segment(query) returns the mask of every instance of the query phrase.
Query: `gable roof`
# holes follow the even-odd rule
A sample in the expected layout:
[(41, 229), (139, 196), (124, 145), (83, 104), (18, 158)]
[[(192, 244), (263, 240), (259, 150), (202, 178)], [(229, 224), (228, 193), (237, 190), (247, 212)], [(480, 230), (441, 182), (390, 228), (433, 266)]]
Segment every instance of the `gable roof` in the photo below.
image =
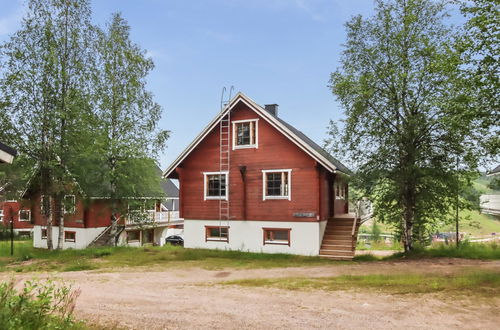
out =
[(243, 93), (238, 92), (235, 96), (226, 106), (205, 128), (174, 161), (163, 173), (163, 177), (168, 177), (175, 169), (218, 124), (223, 117), (236, 106), (240, 101), (258, 114), (272, 126), (278, 130), (301, 149), (332, 173), (338, 171), (348, 175), (352, 174), (350, 170), (303, 133), (286, 122), (267, 111)]

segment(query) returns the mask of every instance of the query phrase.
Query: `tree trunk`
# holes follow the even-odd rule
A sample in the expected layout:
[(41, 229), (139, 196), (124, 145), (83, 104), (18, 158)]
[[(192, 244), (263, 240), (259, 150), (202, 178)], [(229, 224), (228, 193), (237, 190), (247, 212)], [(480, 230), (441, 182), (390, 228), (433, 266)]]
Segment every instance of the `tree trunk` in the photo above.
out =
[(57, 249), (59, 250), (63, 249), (64, 235), (64, 213), (62, 208), (61, 197), (62, 196), (57, 196), (55, 200), (56, 210), (55, 214), (57, 215), (58, 221), (58, 234), (59, 232)]
[(403, 231), (404, 247), (406, 253), (413, 249), (413, 229), (415, 217), (415, 190), (412, 185), (407, 185), (405, 191), (403, 198)]

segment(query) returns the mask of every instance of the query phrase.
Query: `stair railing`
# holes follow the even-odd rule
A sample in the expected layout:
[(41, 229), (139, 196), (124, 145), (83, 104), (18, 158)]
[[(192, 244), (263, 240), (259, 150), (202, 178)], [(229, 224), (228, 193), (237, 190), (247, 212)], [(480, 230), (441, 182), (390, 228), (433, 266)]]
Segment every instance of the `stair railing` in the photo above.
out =
[(355, 235), (357, 222), (358, 218), (357, 213), (353, 220), (353, 222), (351, 234), (351, 239), (352, 249), (354, 252), (355, 248)]

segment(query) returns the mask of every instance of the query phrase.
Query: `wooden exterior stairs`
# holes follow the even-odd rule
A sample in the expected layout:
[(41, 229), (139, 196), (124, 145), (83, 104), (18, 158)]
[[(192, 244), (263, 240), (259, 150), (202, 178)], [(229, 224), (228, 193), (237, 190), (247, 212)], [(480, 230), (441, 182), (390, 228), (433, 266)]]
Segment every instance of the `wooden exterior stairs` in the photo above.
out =
[(114, 246), (117, 244), (113, 244), (124, 229), (124, 225), (118, 225), (117, 228), (117, 233), (113, 234), (112, 230), (112, 226), (109, 226), (91, 242), (88, 246), (89, 247), (99, 247), (110, 246)]
[(358, 218), (355, 215), (347, 214), (328, 220), (320, 249), (320, 256), (334, 260), (352, 260), (354, 256), (360, 222)]

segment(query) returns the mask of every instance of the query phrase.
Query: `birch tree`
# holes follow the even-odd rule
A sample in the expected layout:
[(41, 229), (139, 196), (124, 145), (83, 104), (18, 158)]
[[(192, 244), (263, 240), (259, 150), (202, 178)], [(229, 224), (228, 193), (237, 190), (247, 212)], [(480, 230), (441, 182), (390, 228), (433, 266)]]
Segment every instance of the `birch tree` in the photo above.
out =
[(169, 132), (158, 128), (162, 112), (160, 105), (155, 102), (152, 93), (147, 90), (146, 78), (154, 67), (153, 61), (146, 56), (146, 52), (130, 40), (130, 27), (120, 14), (113, 14), (105, 30), (99, 32), (97, 51), (99, 60), (95, 73), (93, 82), (95, 87), (94, 99), (96, 110), (96, 125), (99, 129), (98, 155), (100, 159), (97, 163), (102, 164), (101, 173), (106, 191), (113, 201), (112, 224), (116, 227), (118, 210), (117, 202), (120, 198), (140, 195), (140, 189), (133, 189), (141, 186), (141, 182), (157, 181), (155, 187), (159, 188), (160, 175), (156, 171), (156, 166), (149, 159), (157, 157), (159, 152), (164, 149)]
[[(79, 142), (79, 132), (83, 129), (81, 125), (84, 111), (89, 110), (87, 99), (89, 78), (86, 74), (92, 57), (89, 53), (92, 29), (90, 22), (90, 3), (86, 0), (30, 0), (27, 4), (27, 15), (23, 18), (21, 27), (2, 47), (3, 54), (1, 90), (5, 113), (12, 119), (10, 130), (17, 138), (11, 140), (22, 155), (34, 161), (33, 167), (39, 167), (40, 186), (42, 195), (49, 196), (55, 201), (59, 226), (59, 235), (58, 248), (62, 248), (64, 219), (61, 209), (61, 201), (70, 181), (66, 163), (75, 155), (72, 151), (72, 147)], [(50, 198), (45, 198), (42, 202), (47, 225), (47, 244), (49, 249), (53, 249), (52, 230), (54, 215), (50, 206)]]
[[(446, 217), (455, 202), (459, 186), (471, 179), (469, 175), (477, 166), (478, 151), (475, 136), (477, 109), (471, 106), (472, 94), (461, 72), (462, 63), (460, 53), (455, 49), (457, 33), (442, 22), (446, 15), (444, 2), (425, 0), (378, 0), (374, 16), (367, 18), (356, 16), (346, 23), (347, 38), (342, 55), (340, 67), (331, 75), (331, 88), (344, 110), (345, 118), (342, 141), (350, 159), (358, 168), (359, 175), (372, 184), (371, 193), (375, 200), (377, 216), (387, 222), (393, 222), (401, 229), (405, 251), (413, 249), (414, 234), (422, 236), (426, 226), (436, 221), (436, 214)], [(460, 160), (460, 171), (456, 170), (457, 156)]]

